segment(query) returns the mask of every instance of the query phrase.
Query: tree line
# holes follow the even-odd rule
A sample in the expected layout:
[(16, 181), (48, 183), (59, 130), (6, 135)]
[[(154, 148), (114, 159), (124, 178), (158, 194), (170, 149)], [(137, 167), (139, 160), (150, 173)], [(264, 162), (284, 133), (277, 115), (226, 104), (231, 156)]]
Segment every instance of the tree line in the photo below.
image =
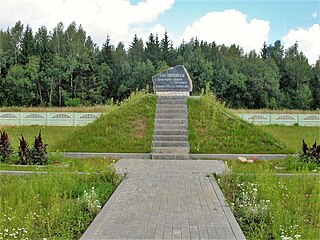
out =
[(127, 50), (123, 42), (119, 42), (116, 46), (111, 44), (110, 36), (106, 37), (105, 43), (100, 47), (90, 38), (82, 27), (73, 22), (66, 28), (61, 22), (50, 32), (44, 25), (34, 32), (30, 26), (24, 26), (19, 20), (14, 26), (5, 30), (0, 30), (0, 106), (72, 106), (102, 104), (107, 104), (112, 101), (121, 100), (137, 89), (142, 89), (152, 85), (151, 77), (169, 67), (181, 64), (186, 67), (193, 81), (194, 95), (209, 86), (218, 98), (229, 106), (235, 108), (266, 108), (277, 109), (281, 108), (310, 109), (320, 108), (320, 57), (315, 65), (310, 65), (303, 53), (299, 51), (297, 43), (285, 50), (280, 40), (271, 45), (264, 44), (259, 52), (252, 51), (248, 53), (244, 53), (243, 49), (236, 45), (226, 46), (199, 40), (195, 37), (188, 42), (184, 41), (176, 48), (166, 32), (161, 40), (157, 34), (150, 34), (148, 39), (145, 43), (136, 34)]

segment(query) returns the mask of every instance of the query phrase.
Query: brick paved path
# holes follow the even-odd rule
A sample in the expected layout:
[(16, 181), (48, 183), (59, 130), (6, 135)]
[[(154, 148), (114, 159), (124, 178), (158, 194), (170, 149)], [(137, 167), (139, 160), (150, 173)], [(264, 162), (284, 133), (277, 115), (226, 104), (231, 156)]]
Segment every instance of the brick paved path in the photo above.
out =
[(226, 206), (219, 188), (215, 181), (206, 176), (211, 172), (221, 173), (225, 167), (222, 161), (194, 160), (173, 161), (167, 160), (132, 160), (120, 160), (115, 167), (119, 173), (127, 173), (127, 177), (119, 186), (85, 233), (81, 239), (220, 239), (245, 239), (243, 234), (232, 214), (230, 209)]

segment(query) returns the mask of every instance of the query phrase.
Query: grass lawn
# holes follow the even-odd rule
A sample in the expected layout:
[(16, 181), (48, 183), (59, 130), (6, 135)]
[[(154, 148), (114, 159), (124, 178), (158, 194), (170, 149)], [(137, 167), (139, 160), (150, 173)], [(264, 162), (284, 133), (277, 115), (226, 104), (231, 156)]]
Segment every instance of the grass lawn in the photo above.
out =
[(229, 164), (233, 172), (217, 176), (218, 182), (226, 198), (226, 199), (247, 239), (320, 239), (320, 207), (319, 203), (320, 195), (320, 176), (315, 176), (311, 177), (304, 173), (300, 176), (284, 177), (278, 177), (269, 163), (265, 162), (256, 164), (245, 164), (234, 161)]
[(269, 125), (271, 126), (259, 126), (258, 128), (262, 129), (272, 135), (274, 138), (278, 139), (287, 146), (289, 152), (296, 153), (300, 151), (302, 146), (302, 140), (303, 138), (308, 145), (308, 146), (312, 146), (316, 139), (319, 144), (320, 142), (320, 127), (315, 127), (295, 126)]
[(32, 148), (35, 136), (38, 136), (40, 130), (41, 130), (43, 142), (49, 145), (49, 151), (54, 151), (58, 150), (57, 145), (60, 142), (68, 136), (73, 133), (78, 131), (83, 127), (72, 127), (52, 126), (0, 126), (1, 131), (5, 130), (8, 134), (11, 143), (15, 150), (18, 150), (19, 142), (19, 138), (21, 138), (21, 133), (29, 144)]
[(240, 119), (233, 116), (233, 120), (224, 113), (231, 115), (223, 106), (216, 102), (214, 98), (209, 96), (204, 96), (199, 99), (188, 99), (188, 113), (190, 152), (193, 153), (286, 153), (287, 151), (285, 147), (275, 138), (271, 135), (263, 131), (259, 128)]
[[(73, 171), (76, 169), (80, 171), (92, 171), (95, 166), (101, 171), (97, 174), (76, 174), (62, 173), (66, 171), (61, 167), (61, 173), (48, 174), (43, 175), (39, 174), (24, 176), (0, 175), (0, 238), (7, 239), (79, 239), (104, 204), (111, 195), (121, 180), (121, 177), (117, 176), (110, 162), (102, 159), (88, 160), (70, 160), (69, 164), (73, 166)], [(46, 171), (50, 170), (48, 166)]]

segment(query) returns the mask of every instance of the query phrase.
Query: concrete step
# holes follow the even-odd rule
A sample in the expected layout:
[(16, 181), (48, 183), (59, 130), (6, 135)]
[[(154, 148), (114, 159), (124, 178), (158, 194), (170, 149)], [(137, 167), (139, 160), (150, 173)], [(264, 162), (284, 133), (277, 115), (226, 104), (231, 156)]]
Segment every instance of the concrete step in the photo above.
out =
[(152, 150), (153, 153), (172, 154), (189, 154), (189, 147), (153, 147)]
[(188, 110), (186, 109), (175, 109), (161, 108), (156, 110), (156, 114), (181, 114), (179, 113), (183, 114), (187, 114), (188, 112)]
[(160, 124), (188, 124), (188, 119), (156, 119), (155, 121), (155, 125)]
[(153, 137), (153, 141), (188, 141), (188, 136), (180, 135), (154, 135)]
[(185, 104), (157, 104), (156, 107), (157, 109), (161, 109), (165, 108), (166, 109), (187, 109), (187, 105)]
[(152, 144), (153, 149), (155, 147), (184, 147), (189, 148), (190, 146), (188, 141), (153, 141)]
[(185, 98), (181, 98), (181, 97), (179, 98), (160, 98), (157, 100), (157, 104), (187, 104), (187, 100), (186, 96)]
[(155, 129), (154, 132), (154, 136), (162, 136), (164, 135), (169, 136), (167, 135), (174, 136), (188, 136), (188, 130), (162, 130), (158, 129), (160, 130)]
[(184, 114), (180, 113), (181, 114), (173, 113), (156, 113), (156, 114), (155, 118), (158, 119), (188, 119), (188, 114), (186, 113), (182, 113)]
[(190, 158), (189, 159), (189, 154), (152, 154), (152, 159), (155, 160), (189, 160)]
[(155, 124), (154, 129), (159, 130), (157, 129), (162, 130), (188, 130), (188, 124)]
[(180, 99), (186, 99), (189, 97), (187, 96), (158, 96), (158, 99), (161, 99), (159, 100), (164, 99), (169, 99), (173, 100)]

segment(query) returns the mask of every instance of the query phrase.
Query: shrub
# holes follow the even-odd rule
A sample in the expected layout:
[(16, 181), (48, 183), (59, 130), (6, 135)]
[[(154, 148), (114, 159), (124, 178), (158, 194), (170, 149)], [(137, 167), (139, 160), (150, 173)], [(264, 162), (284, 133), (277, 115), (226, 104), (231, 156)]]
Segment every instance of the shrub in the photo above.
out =
[(79, 98), (69, 98), (65, 100), (65, 105), (68, 107), (77, 107), (81, 106), (81, 99)]
[(9, 140), (8, 135), (5, 131), (0, 131), (1, 135), (0, 140), (0, 162), (6, 162), (13, 152), (13, 150), (11, 144)]
[(47, 164), (47, 147), (48, 145), (42, 142), (41, 132), (40, 130), (38, 137), (35, 137), (35, 139), (34, 144), (32, 149), (29, 148), (28, 144), (24, 138), (22, 134), (21, 135), (21, 139), (19, 139), (20, 143), (18, 154), (19, 155), (19, 159), (18, 164), (27, 165), (33, 164), (38, 165), (43, 165)]
[(78, 197), (78, 202), (80, 205), (82, 209), (83, 209), (89, 213), (95, 215), (99, 212), (101, 208), (101, 204), (96, 193), (94, 189), (94, 187), (93, 187), (88, 191), (84, 190), (83, 195), (82, 197)]
[(41, 132), (40, 130), (38, 137), (35, 137), (34, 146), (32, 150), (31, 151), (32, 162), (35, 164), (39, 165), (43, 165), (47, 164), (47, 147), (48, 145), (42, 142)]
[(31, 151), (31, 150), (28, 145), (28, 144), (24, 138), (22, 134), (21, 135), (21, 139), (19, 138), (20, 143), (19, 146), (18, 154), (19, 158), (18, 164), (27, 165), (28, 165), (32, 164)]
[(313, 162), (318, 163), (316, 164), (320, 165), (320, 145), (317, 146), (316, 140), (312, 147), (308, 147), (304, 140), (303, 139), (302, 148), (302, 153), (299, 154), (299, 158), (304, 162), (308, 163)]

